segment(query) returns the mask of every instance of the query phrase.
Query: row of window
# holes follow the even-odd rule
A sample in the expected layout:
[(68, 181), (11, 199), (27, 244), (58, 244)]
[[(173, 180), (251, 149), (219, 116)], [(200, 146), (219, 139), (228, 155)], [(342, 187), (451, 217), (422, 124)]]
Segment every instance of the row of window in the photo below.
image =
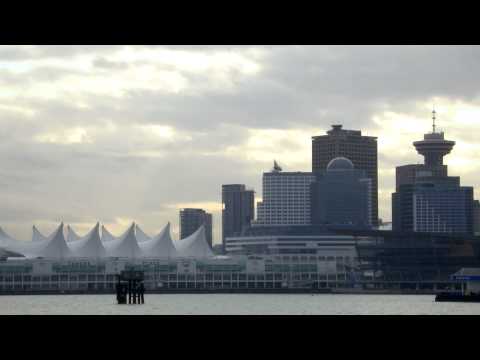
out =
[[(251, 281), (255, 282), (262, 281), (295, 280), (343, 280), (347, 277), (345, 273), (332, 273), (328, 274), (306, 273), (289, 274), (287, 273), (270, 273), (272, 274), (260, 275), (230, 274), (221, 276), (220, 274), (206, 276), (180, 275), (176, 276), (172, 275), (167, 276), (165, 275), (145, 277), (145, 282), (173, 282), (190, 281), (194, 282), (211, 281)], [(115, 284), (115, 281), (95, 280), (74, 281), (45, 279), (46, 278), (39, 279), (31, 278), (22, 280), (15, 277), (4, 277), (0, 279), (0, 284), (12, 283), (16, 283), (20, 284), (25, 283), (36, 284), (53, 284), (55, 283), (65, 285), (72, 283), (76, 286), (81, 283), (93, 283), (97, 284), (101, 283), (106, 284)]]

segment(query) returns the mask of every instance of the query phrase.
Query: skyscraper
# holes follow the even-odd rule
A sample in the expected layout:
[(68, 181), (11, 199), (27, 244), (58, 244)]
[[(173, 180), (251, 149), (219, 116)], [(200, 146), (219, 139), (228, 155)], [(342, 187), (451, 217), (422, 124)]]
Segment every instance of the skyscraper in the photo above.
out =
[(250, 226), (254, 218), (254, 191), (246, 189), (245, 185), (241, 184), (230, 184), (228, 185), (222, 185), (222, 244), (225, 249), (225, 238), (240, 233), (245, 226)]
[(180, 210), (180, 239), (183, 239), (192, 234), (202, 225), (205, 225), (205, 230), (206, 240), (212, 248), (212, 215), (206, 212), (202, 209), (187, 208)]
[(371, 223), (374, 227), (378, 225), (378, 156), (377, 137), (367, 136), (362, 136), (361, 131), (342, 129), (342, 125), (332, 125), (332, 129), (327, 131), (327, 135), (312, 137), (312, 170), (313, 172), (326, 170), (328, 163), (335, 158), (340, 157), (348, 158), (357, 170), (365, 170), (367, 177), (372, 180), (371, 202), (372, 206)]
[(322, 172), (316, 172), (316, 181), (311, 184), (311, 190), (312, 224), (317, 225), (331, 224), (344, 225), (351, 225), (361, 227), (371, 227), (371, 179), (366, 177), (366, 170), (355, 170), (352, 162), (346, 158), (340, 157), (332, 160), (328, 165), (326, 170)]
[(309, 172), (283, 172), (275, 161), (273, 170), (263, 174), (262, 189), (263, 200), (257, 204), (257, 219), (255, 224), (262, 225), (306, 225), (310, 224), (310, 184), (315, 180), (315, 176)]
[(437, 132), (435, 124), (435, 111), (433, 111), (433, 121), (432, 132), (424, 134), (424, 139), (413, 143), (418, 153), (424, 156), (424, 164), (407, 165), (396, 167), (396, 192), (392, 194), (392, 230), (399, 231), (435, 232), (460, 233), (473, 233), (473, 211), (473, 188), (460, 186), (460, 178), (448, 176), (448, 168), (443, 163), (443, 157), (451, 152), (455, 144), (454, 141), (445, 140), (443, 132)]

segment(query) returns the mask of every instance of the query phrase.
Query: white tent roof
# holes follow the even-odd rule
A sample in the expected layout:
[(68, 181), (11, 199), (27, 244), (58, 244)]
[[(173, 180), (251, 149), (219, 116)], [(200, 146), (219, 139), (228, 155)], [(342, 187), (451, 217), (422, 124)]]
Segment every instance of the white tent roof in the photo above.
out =
[(102, 230), (101, 241), (107, 241), (116, 240), (120, 238), (116, 237), (109, 232), (103, 224), (101, 228)]
[(136, 230), (135, 230), (137, 241), (139, 242), (152, 240), (152, 238), (145, 233), (137, 224), (136, 226)]
[(75, 232), (71, 227), (69, 224), (67, 227), (67, 234), (66, 241), (68, 242), (80, 240), (82, 237), (75, 233)]
[(32, 229), (32, 241), (36, 242), (37, 241), (43, 241), (48, 239), (48, 237), (43, 235), (36, 227), (35, 224)]
[(38, 240), (30, 242), (26, 241), (8, 240), (6, 250), (20, 253), (28, 257), (62, 258), (71, 256), (72, 254), (66, 243), (63, 233), (63, 223), (61, 223), (59, 227), (48, 237), (42, 240)]
[(18, 241), (16, 240), (5, 232), (3, 229), (3, 228), (0, 227), (0, 243), (3, 243), (11, 241)]
[[(139, 242), (139, 246), (141, 250), (140, 257), (161, 258), (171, 258), (177, 256), (177, 252), (170, 235), (170, 223), (168, 223), (160, 233), (153, 238)], [(137, 238), (139, 237), (138, 226), (137, 228)]]
[(134, 258), (139, 256), (141, 252), (135, 236), (135, 224), (133, 223), (130, 227), (120, 238), (103, 242), (106, 252), (107, 257), (119, 257)]
[[(100, 239), (99, 230), (100, 225), (98, 222), (93, 229), (89, 233), (83, 237), (78, 237), (69, 226), (69, 238), (71, 234), (75, 234), (78, 238), (77, 240), (72, 240), (67, 243), (74, 256), (79, 257), (97, 258), (106, 256), (106, 251)], [(70, 237), (73, 238), (73, 235)]]
[(173, 242), (176, 249), (178, 257), (213, 257), (214, 255), (211, 249), (206, 240), (205, 231), (205, 227), (203, 224), (198, 230), (191, 235), (183, 239)]

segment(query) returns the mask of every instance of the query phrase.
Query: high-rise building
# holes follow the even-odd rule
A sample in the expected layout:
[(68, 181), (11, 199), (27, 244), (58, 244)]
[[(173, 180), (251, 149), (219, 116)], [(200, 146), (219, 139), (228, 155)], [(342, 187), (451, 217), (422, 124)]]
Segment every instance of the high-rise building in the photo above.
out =
[(180, 239), (183, 239), (194, 233), (200, 226), (205, 225), (205, 230), (206, 240), (212, 248), (212, 215), (204, 211), (203, 209), (186, 208), (180, 210)]
[(392, 230), (397, 231), (464, 233), (473, 233), (474, 210), (473, 205), (473, 188), (460, 186), (460, 178), (448, 176), (448, 168), (443, 163), (443, 157), (451, 152), (455, 144), (454, 141), (445, 140), (443, 132), (437, 132), (435, 124), (435, 111), (433, 111), (433, 121), (432, 132), (424, 135), (424, 139), (413, 143), (418, 153), (424, 156), (424, 164), (408, 165), (396, 167), (396, 192), (392, 194)]
[(254, 219), (254, 191), (246, 189), (245, 185), (241, 184), (230, 184), (228, 185), (222, 185), (222, 244), (225, 249), (225, 238), (227, 237), (234, 236), (242, 231), (244, 227), (249, 226)]
[(336, 225), (351, 225), (359, 227), (370, 227), (372, 206), (371, 201), (371, 179), (367, 177), (365, 170), (355, 170), (352, 162), (348, 158), (340, 157), (332, 160), (328, 165), (325, 171), (316, 173), (316, 181), (311, 184), (312, 224), (317, 225), (329, 224)]
[(464, 233), (473, 234), (473, 187), (468, 187), (460, 186), (459, 182), (459, 178), (451, 177), (441, 178), (435, 177), (417, 178), (414, 188), (413, 195), (413, 231), (418, 232), (431, 232)]
[(281, 168), (275, 163), (274, 169), (271, 172), (263, 173), (262, 190), (263, 201), (257, 203), (257, 219), (254, 225), (306, 225), (310, 224), (310, 184), (315, 180), (315, 176), (309, 172), (282, 172)]
[(372, 180), (371, 202), (372, 204), (371, 223), (374, 227), (378, 225), (378, 156), (377, 137), (367, 136), (362, 136), (361, 131), (342, 129), (342, 125), (332, 125), (332, 129), (327, 131), (327, 135), (312, 137), (312, 172), (325, 171), (328, 163), (335, 158), (340, 157), (349, 158), (357, 170), (365, 170), (367, 177)]
[(473, 218), (474, 234), (476, 235), (480, 235), (480, 201), (476, 200), (474, 200), (473, 209)]

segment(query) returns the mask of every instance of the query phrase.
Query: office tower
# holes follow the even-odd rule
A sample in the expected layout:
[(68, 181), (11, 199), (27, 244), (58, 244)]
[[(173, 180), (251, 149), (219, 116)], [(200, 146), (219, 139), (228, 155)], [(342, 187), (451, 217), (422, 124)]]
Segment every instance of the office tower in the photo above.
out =
[(473, 209), (473, 218), (474, 234), (476, 235), (480, 234), (480, 203), (478, 200), (474, 200)]
[(361, 131), (349, 130), (342, 129), (342, 125), (332, 125), (332, 129), (327, 131), (327, 135), (312, 137), (312, 172), (324, 171), (331, 160), (338, 157), (344, 157), (350, 159), (356, 169), (361, 170), (365, 170), (367, 177), (372, 180), (372, 200), (371, 198), (372, 207), (371, 222), (373, 226), (378, 226), (378, 173), (377, 138), (370, 136), (362, 136)]
[(254, 218), (254, 191), (246, 189), (245, 185), (241, 184), (231, 184), (227, 185), (222, 185), (222, 244), (225, 249), (225, 237), (233, 236), (240, 233), (245, 226), (250, 226)]
[(351, 225), (359, 227), (371, 227), (372, 198), (371, 195), (372, 183), (371, 179), (367, 177), (365, 170), (355, 170), (352, 162), (348, 158), (340, 157), (332, 160), (327, 166), (325, 171), (316, 173), (316, 181), (311, 184), (312, 224), (317, 225), (329, 224), (336, 225)]
[(310, 184), (315, 180), (315, 176), (309, 172), (282, 172), (281, 168), (275, 162), (274, 169), (270, 172), (263, 173), (262, 188), (262, 202), (257, 202), (257, 219), (254, 225), (306, 225), (310, 224)]
[(419, 179), (417, 178), (413, 193), (413, 231), (418, 232), (433, 232), (464, 233), (473, 234), (473, 188), (460, 186), (458, 179), (450, 177), (444, 178), (437, 178), (436, 177)]
[(201, 225), (205, 225), (205, 230), (206, 240), (212, 248), (212, 215), (204, 211), (203, 209), (186, 208), (180, 210), (180, 239), (183, 239), (194, 233)]
[(445, 140), (443, 132), (437, 132), (435, 124), (435, 111), (433, 111), (433, 121), (432, 132), (424, 135), (424, 139), (413, 143), (418, 153), (424, 156), (424, 164), (407, 165), (396, 168), (396, 192), (392, 194), (392, 230), (398, 231), (437, 232), (460, 233), (473, 233), (473, 219), (474, 214), (473, 201), (473, 187), (460, 187), (460, 178), (448, 176), (448, 168), (443, 163), (443, 157), (451, 152), (455, 144), (454, 141)]

